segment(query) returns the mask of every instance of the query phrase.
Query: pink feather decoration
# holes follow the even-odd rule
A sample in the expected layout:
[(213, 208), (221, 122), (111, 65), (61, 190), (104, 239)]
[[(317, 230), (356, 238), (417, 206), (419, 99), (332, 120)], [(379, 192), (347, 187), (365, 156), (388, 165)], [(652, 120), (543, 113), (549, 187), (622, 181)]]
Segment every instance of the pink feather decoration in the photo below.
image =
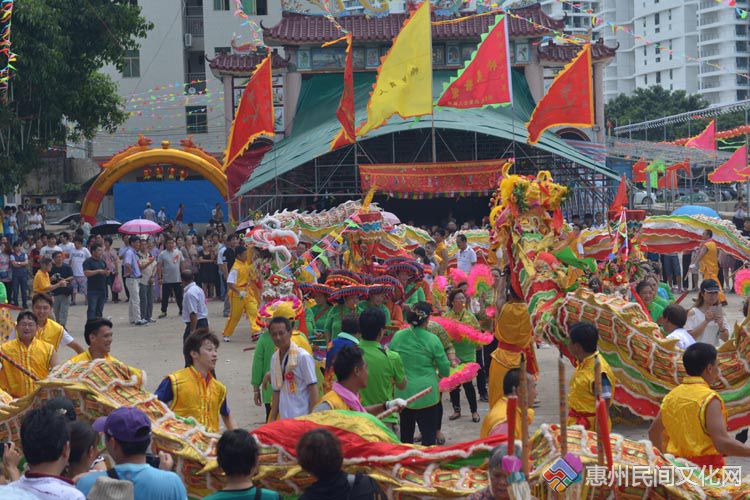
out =
[(461, 270), (457, 268), (451, 268), (449, 271), (449, 276), (451, 283), (455, 286), (461, 283), (468, 283), (468, 277), (466, 273)]
[(474, 379), (481, 368), (479, 364), (472, 362), (460, 365), (452, 370), (452, 374), (439, 380), (439, 392), (449, 392)]
[(734, 289), (737, 294), (745, 296), (745, 297), (750, 296), (750, 269), (742, 269), (735, 274)]
[(444, 293), (446, 290), (448, 285), (448, 281), (446, 277), (444, 276), (437, 276), (433, 281), (433, 287), (438, 290)]
[(459, 342), (466, 340), (478, 345), (486, 345), (493, 341), (493, 334), (482, 332), (470, 326), (455, 320), (439, 316), (433, 316), (429, 319), (439, 324), (445, 329), (448, 335), (454, 342)]
[(495, 315), (497, 311), (496, 307), (492, 306), (490, 306), (485, 309), (485, 313), (488, 318), (493, 318)]
[(487, 291), (491, 290), (494, 284), (494, 277), (489, 266), (482, 264), (477, 264), (472, 267), (468, 279), (469, 287), (468, 285), (467, 293), (471, 296), (476, 296), (478, 289), (481, 291)]

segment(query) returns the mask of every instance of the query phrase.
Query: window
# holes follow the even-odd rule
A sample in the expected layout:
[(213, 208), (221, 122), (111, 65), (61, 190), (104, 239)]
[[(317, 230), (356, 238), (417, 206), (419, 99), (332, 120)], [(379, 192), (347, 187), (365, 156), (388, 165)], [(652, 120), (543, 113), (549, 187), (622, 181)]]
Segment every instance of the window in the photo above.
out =
[(231, 54), (231, 47), (214, 47), (214, 52), (215, 56), (217, 56), (221, 54)]
[(257, 16), (268, 15), (268, 11), (267, 0), (257, 0), (255, 1), (256, 7), (255, 12)]
[(187, 134), (203, 134), (208, 133), (207, 116), (207, 110), (206, 106), (187, 106), (185, 109), (186, 114)]
[(748, 68), (748, 60), (745, 58), (736, 58), (736, 64), (737, 68), (744, 69)]
[(647, 55), (647, 46), (644, 45), (643, 50), (643, 54), (645, 58)]
[(659, 84), (661, 83), (661, 72), (659, 71), (660, 72), (656, 72), (656, 83)]
[(748, 95), (746, 90), (738, 90), (737, 93), (737, 100), (746, 100)]
[(736, 44), (736, 51), (739, 52), (747, 52), (747, 42), (745, 41), (737, 41)]
[(645, 80), (645, 85), (648, 85), (648, 74), (647, 74), (644, 76)]
[(218, 11), (229, 11), (230, 9), (230, 0), (213, 0), (213, 10)]
[(140, 69), (139, 50), (125, 50), (124, 63), (122, 73), (123, 78), (127, 78), (140, 77)]
[(673, 69), (670, 69), (669, 72), (669, 77), (671, 81), (673, 78)]
[(669, 40), (669, 60), (672, 60), (673, 58), (673, 47), (672, 40)]
[(747, 27), (744, 25), (735, 25), (735, 30), (737, 35), (740, 36), (745, 36), (747, 33)]
[(654, 16), (654, 25), (657, 26), (660, 24), (660, 13), (655, 13)]

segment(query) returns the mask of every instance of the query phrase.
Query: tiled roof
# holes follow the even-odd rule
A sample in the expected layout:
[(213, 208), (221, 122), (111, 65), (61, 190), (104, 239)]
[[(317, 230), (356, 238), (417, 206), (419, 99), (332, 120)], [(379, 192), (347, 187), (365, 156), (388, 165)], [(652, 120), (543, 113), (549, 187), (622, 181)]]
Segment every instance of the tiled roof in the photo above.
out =
[[(248, 54), (218, 54), (212, 59), (206, 58), (209, 64), (209, 67), (216, 76), (225, 75), (246, 76), (253, 71), (256, 66), (264, 59), (265, 54), (253, 53)], [(273, 69), (286, 68), (288, 64), (288, 60), (282, 57), (274, 50), (272, 56), (271, 64)]]
[[(288, 12), (284, 12), (280, 23), (270, 28), (263, 27), (264, 42), (286, 45), (321, 43), (339, 38), (342, 34), (335, 25), (323, 16), (308, 15)], [(409, 14), (389, 14), (382, 17), (367, 17), (363, 15), (342, 16), (336, 19), (343, 28), (352, 33), (355, 42), (388, 42), (396, 37)], [(548, 34), (550, 30), (563, 30), (564, 20), (553, 19), (543, 12), (538, 3), (530, 6), (511, 10), (513, 15), (509, 16), (510, 37), (536, 37)], [(478, 39), (493, 23), (495, 16), (491, 15), (469, 17), (466, 21), (432, 26), (433, 40)], [(433, 22), (449, 19), (432, 15)], [(530, 24), (527, 19), (535, 23)]]
[[(552, 42), (547, 45), (538, 47), (539, 58), (546, 61), (569, 62), (580, 51), (580, 46), (572, 44), (567, 44), (559, 45)], [(601, 39), (592, 45), (592, 60), (601, 60), (614, 57), (619, 46), (614, 48), (605, 45)]]

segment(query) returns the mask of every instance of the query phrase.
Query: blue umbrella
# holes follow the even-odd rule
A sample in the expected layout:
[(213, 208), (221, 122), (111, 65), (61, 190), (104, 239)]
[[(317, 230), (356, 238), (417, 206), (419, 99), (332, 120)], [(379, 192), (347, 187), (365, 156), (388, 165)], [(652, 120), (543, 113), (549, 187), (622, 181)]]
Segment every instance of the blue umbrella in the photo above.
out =
[(672, 215), (684, 215), (688, 216), (695, 215), (702, 215), (714, 218), (721, 219), (720, 215), (713, 209), (708, 207), (696, 205), (685, 205), (680, 207), (672, 212)]

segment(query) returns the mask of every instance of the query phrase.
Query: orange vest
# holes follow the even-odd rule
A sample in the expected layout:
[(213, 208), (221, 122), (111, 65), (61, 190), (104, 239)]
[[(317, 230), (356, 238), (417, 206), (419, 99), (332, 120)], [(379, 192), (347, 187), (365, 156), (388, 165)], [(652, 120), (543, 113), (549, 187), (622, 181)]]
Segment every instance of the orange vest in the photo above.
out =
[(172, 385), (173, 397), (170, 407), (176, 414), (185, 417), (192, 417), (205, 426), (208, 432), (219, 432), (219, 417), (222, 404), (226, 398), (227, 391), (225, 386), (210, 374), (207, 381), (194, 367), (190, 366), (168, 375)]
[(568, 418), (568, 425), (580, 424), (591, 430), (595, 428), (594, 424), (595, 420), (596, 402), (594, 395), (593, 389), (595, 377), (594, 370), (594, 356), (598, 356), (600, 361), (601, 373), (606, 375), (612, 386), (612, 394), (614, 395), (616, 380), (613, 372), (611, 368), (604, 358), (596, 352), (587, 357), (576, 367), (570, 382), (570, 387), (568, 397), (568, 405), (570, 410)]
[[(492, 406), (491, 410), (487, 413), (482, 422), (480, 433), (480, 438), (488, 437), (496, 426), (507, 423), (507, 411), (508, 401), (507, 396), (503, 396)], [(519, 405), (516, 409), (515, 431), (514, 435), (515, 439), (521, 439), (522, 423), (522, 418), (521, 409)], [(535, 414), (534, 409), (530, 408), (526, 411), (529, 425), (532, 423)]]
[[(54, 353), (54, 347), (48, 343), (34, 338), (27, 348), (18, 338), (11, 340), (0, 345), (0, 350), (29, 372), (41, 380), (47, 377), (49, 373), (51, 360)], [(7, 361), (2, 361), (2, 369), (0, 369), (0, 387), (14, 397), (19, 398), (31, 393), (37, 388), (37, 383)]]
[(44, 341), (52, 345), (56, 351), (58, 350), (63, 336), (64, 328), (62, 325), (48, 318), (45, 324), (37, 329), (36, 338)]
[(720, 401), (725, 424), (728, 416), (722, 400), (718, 393), (711, 389), (702, 377), (686, 376), (680, 385), (671, 390), (664, 398), (661, 405), (661, 417), (668, 436), (666, 452), (681, 457), (689, 458), (710, 455), (719, 455), (708, 432), (706, 424), (706, 408), (715, 397)]

